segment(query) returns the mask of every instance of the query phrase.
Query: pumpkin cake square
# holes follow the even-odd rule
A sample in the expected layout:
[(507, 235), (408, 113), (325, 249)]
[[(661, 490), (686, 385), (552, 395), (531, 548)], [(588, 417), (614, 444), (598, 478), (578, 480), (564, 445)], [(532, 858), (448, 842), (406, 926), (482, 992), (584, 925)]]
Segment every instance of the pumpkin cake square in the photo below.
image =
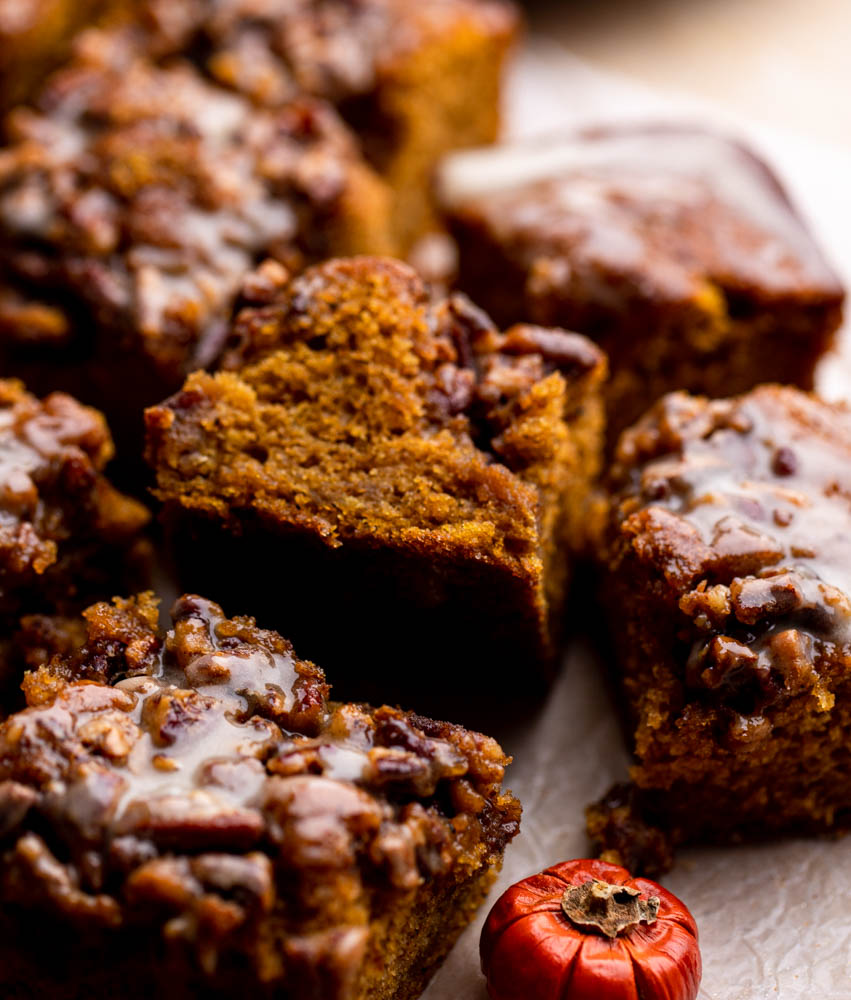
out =
[(631, 868), (658, 870), (670, 864), (670, 847), (682, 842), (763, 837), (776, 833), (845, 830), (851, 817), (851, 551), (851, 409), (789, 387), (766, 386), (734, 399), (712, 401), (677, 392), (666, 397), (621, 438), (611, 476), (607, 527), (599, 545), (602, 586), (635, 761), (631, 788), (618, 788), (589, 812), (589, 829), (610, 860), (620, 856)]
[(0, 988), (7, 1000), (43, 995), (60, 1000), (255, 996), (267, 1000), (410, 1000), (417, 997), (485, 897), (519, 824), (520, 804), (501, 784), (508, 760), (494, 739), (394, 708), (332, 702), (322, 670), (297, 657), (290, 642), (244, 618), (227, 619), (217, 605), (194, 595), (180, 598), (172, 611), (173, 627), (163, 635), (157, 628), (157, 603), (150, 593), (88, 609), (86, 642), (76, 651), (56, 657), (24, 681), (29, 706), (0, 724), (0, 925), (5, 943)]
[(840, 282), (769, 166), (739, 142), (692, 126), (626, 125), (597, 129), (534, 145), (458, 154), (443, 169), (440, 188), (451, 231), (459, 243), (460, 287), (502, 324), (523, 321), (564, 327), (588, 335), (608, 353), (612, 373), (606, 392), (610, 446), (662, 394), (679, 389), (723, 398), (768, 381), (812, 389), (815, 364), (831, 345), (840, 322), (844, 293)]
[(0, 712), (16, 700), (23, 668), (11, 638), (22, 616), (34, 616), (25, 627), (34, 635), (39, 627), (44, 639), (50, 629), (49, 617), (39, 626), (39, 616), (76, 615), (91, 601), (145, 582), (151, 549), (142, 531), (150, 518), (145, 506), (117, 491), (103, 472), (114, 451), (110, 434), (102, 415), (62, 393), (52, 393), (41, 402), (14, 380), (0, 380)]
[(432, 190), (433, 171), (445, 152), (494, 142), (499, 128), (501, 85), (507, 57), (517, 36), (520, 19), (516, 6), (502, 0), (318, 0), (281, 3), (258, 0), (152, 0), (132, 12), (138, 43), (159, 60), (176, 53), (189, 57), (218, 83), (245, 94), (260, 105), (274, 108), (304, 93), (330, 101), (355, 133), (367, 158), (394, 191), (393, 224), (403, 251), (436, 223)]
[[(516, 668), (547, 674), (558, 652), (569, 564), (584, 542), (586, 503), (601, 460), (603, 354), (584, 337), (560, 331), (520, 325), (500, 333), (483, 313), (462, 296), (434, 299), (412, 268), (388, 258), (352, 258), (327, 262), (291, 279), (273, 264), (258, 273), (256, 293), (269, 299), (239, 314), (222, 372), (191, 374), (180, 392), (147, 412), (147, 458), (157, 476), (156, 496), (164, 502), (184, 584), (204, 580), (209, 591), (239, 609), (253, 601), (259, 621), (287, 628), (310, 656), (335, 664), (348, 692), (381, 673), (393, 696), (407, 683), (420, 687), (423, 677), (451, 676), (453, 688), (470, 678), (509, 676)], [(352, 669), (357, 649), (363, 650), (369, 670)]]
[(212, 362), (221, 349), (244, 276), (268, 255), (294, 266), (335, 253), (392, 250), (387, 187), (363, 161), (351, 135), (331, 106), (315, 99), (297, 99), (272, 111), (256, 108), (245, 98), (212, 84), (185, 62), (159, 67), (134, 54), (119, 33), (92, 31), (79, 41), (75, 58), (47, 82), (34, 109), (18, 108), (9, 117), (10, 146), (0, 151), (0, 258), (5, 289), (0, 295), (0, 359), (5, 373), (21, 376), (37, 393), (62, 388), (103, 408), (121, 445), (142, 438), (142, 409), (178, 388), (187, 373)]

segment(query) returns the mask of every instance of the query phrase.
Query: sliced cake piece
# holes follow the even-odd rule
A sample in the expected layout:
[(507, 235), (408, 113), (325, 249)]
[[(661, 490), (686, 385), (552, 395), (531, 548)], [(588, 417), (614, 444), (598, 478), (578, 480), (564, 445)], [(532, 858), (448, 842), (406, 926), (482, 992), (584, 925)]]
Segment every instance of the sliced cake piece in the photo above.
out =
[(150, 517), (144, 506), (116, 491), (102, 472), (113, 453), (112, 441), (102, 415), (59, 392), (39, 401), (14, 380), (0, 380), (0, 613), (0, 621), (7, 629), (23, 613), (78, 611), (95, 597), (126, 586), (133, 567), (149, 548), (139, 533)]
[(248, 100), (212, 84), (186, 63), (159, 68), (132, 53), (119, 34), (91, 31), (78, 46), (75, 60), (50, 79), (39, 97), (37, 110), (17, 109), (9, 118), (12, 144), (0, 154), (0, 270), (11, 290), (0, 294), (0, 359), (5, 373), (22, 375), (37, 392), (66, 387), (103, 408), (122, 444), (131, 429), (141, 436), (141, 409), (179, 387), (186, 373), (213, 361), (222, 347), (243, 277), (270, 254), (292, 265), (338, 253), (391, 250), (387, 187), (363, 161), (352, 137), (329, 105), (314, 99), (295, 100), (272, 111), (255, 108)]
[(851, 410), (788, 387), (762, 387), (735, 399), (711, 401), (678, 393), (666, 397), (621, 439), (612, 473), (608, 527), (600, 548), (603, 589), (636, 761), (632, 789), (617, 789), (590, 813), (591, 831), (604, 848), (635, 867), (660, 868), (669, 862), (669, 844), (697, 840), (726, 840), (784, 832), (846, 829), (851, 817), (851, 543)]
[[(399, 673), (399, 656), (455, 678), (550, 668), (556, 655), (571, 555), (582, 545), (589, 488), (598, 468), (602, 422), (599, 388), (606, 368), (603, 354), (582, 336), (520, 325), (502, 333), (462, 296), (434, 302), (413, 270), (391, 259), (355, 258), (327, 262), (289, 281), (272, 266), (259, 275), (257, 291), (273, 299), (239, 315), (223, 373), (193, 373), (180, 393), (147, 412), (147, 457), (157, 474), (157, 496), (167, 504), (182, 573), (242, 608), (253, 602), (266, 622), (287, 627), (310, 654), (333, 661), (347, 684), (352, 678), (352, 650), (379, 634), (369, 645), (370, 674), (382, 660), (400, 682), (420, 675)], [(271, 284), (277, 272), (282, 285), (276, 293)], [(329, 628), (328, 607), (334, 606), (334, 626)]]
[(442, 175), (442, 199), (459, 246), (460, 286), (501, 323), (527, 321), (560, 326), (587, 334), (608, 353), (613, 374), (606, 393), (610, 442), (665, 392), (681, 389), (724, 397), (772, 380), (812, 389), (815, 364), (830, 346), (841, 319), (843, 287), (771, 169), (748, 148), (724, 136), (690, 126), (626, 125), (596, 130), (533, 145), (461, 154), (449, 161)]
[(226, 619), (217, 604), (185, 595), (172, 610), (173, 627), (164, 635), (157, 631), (157, 602), (148, 594), (88, 609), (86, 642), (77, 652), (58, 656), (25, 681), (29, 706), (0, 725), (0, 924), (4, 940), (0, 990), (10, 1000), (41, 994), (59, 1000), (247, 995), (292, 1000), (402, 1000), (417, 997), (488, 891), (519, 823), (520, 805), (501, 785), (507, 758), (489, 737), (392, 708), (330, 702), (322, 670), (296, 656), (289, 642), (246, 618)]
[[(58, 392), (39, 401), (14, 380), (0, 380), (0, 715), (17, 699), (24, 662), (15, 643), (9, 641), (22, 616), (75, 615), (93, 600), (145, 582), (151, 546), (141, 533), (149, 518), (146, 507), (116, 491), (103, 472), (114, 450), (103, 415)], [(50, 618), (40, 627), (33, 618), (24, 628), (41, 631), (47, 642)]]
[(249, 0), (152, 0), (133, 12), (138, 41), (147, 52), (160, 59), (178, 53), (189, 57), (218, 82), (245, 94), (261, 105), (276, 107), (304, 93), (331, 101), (359, 138), (365, 155), (395, 191), (394, 227), (404, 248), (435, 223), (431, 181), (435, 166), (447, 151), (493, 142), (499, 126), (501, 82), (506, 58), (517, 33), (520, 18), (515, 6), (505, 0), (339, 0), (290, 0), (286, 3)]

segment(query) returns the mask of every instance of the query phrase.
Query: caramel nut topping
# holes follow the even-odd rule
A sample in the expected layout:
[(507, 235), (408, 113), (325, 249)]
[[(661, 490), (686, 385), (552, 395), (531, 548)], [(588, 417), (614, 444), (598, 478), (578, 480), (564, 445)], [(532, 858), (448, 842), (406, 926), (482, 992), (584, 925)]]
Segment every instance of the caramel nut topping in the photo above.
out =
[[(230, 314), (246, 275), (267, 254), (294, 261), (328, 254), (315, 221), (342, 212), (341, 199), (357, 177), (379, 184), (361, 161), (354, 140), (330, 105), (295, 92), (272, 108), (257, 108), (246, 98), (213, 84), (182, 59), (161, 67), (150, 60), (120, 32), (91, 32), (78, 47), (75, 58), (47, 82), (34, 110), (18, 111), (9, 127), (13, 136), (0, 165), (0, 237), (5, 245), (4, 265), (19, 285), (48, 300), (68, 301), (147, 361), (169, 387), (177, 385), (185, 372), (211, 364), (224, 346)], [(42, 336), (50, 317), (0, 297), (0, 329), (16, 340)], [(245, 289), (250, 298), (280, 280), (280, 272), (270, 265)]]
[[(57, 391), (40, 401), (26, 392), (20, 382), (0, 379), (0, 573), (3, 583), (0, 593), (0, 614), (13, 630), (22, 611), (76, 611), (74, 594), (108, 589), (103, 579), (113, 572), (121, 580), (149, 516), (144, 506), (116, 492), (102, 472), (113, 455), (113, 444), (102, 414)], [(110, 560), (126, 566), (111, 571)]]
[[(263, 914), (304, 912), (318, 929), (329, 926), (360, 932), (373, 890), (409, 892), (427, 879), (499, 851), (516, 831), (519, 808), (499, 787), (507, 760), (493, 740), (392, 709), (330, 703), (323, 672), (297, 657), (287, 641), (246, 618), (226, 619), (218, 606), (193, 594), (182, 597), (172, 609), (173, 626), (162, 638), (156, 630), (157, 606), (150, 594), (88, 609), (88, 636), (81, 648), (57, 656), (27, 680), (31, 706), (0, 725), (0, 901), (45, 908), (80, 923), (119, 924), (156, 913), (165, 938), (190, 946), (202, 970), (212, 976), (224, 954), (244, 952), (248, 961), (260, 960), (250, 945)], [(288, 935), (285, 948), (296, 948), (303, 962), (326, 953)], [(356, 948), (333, 959), (344, 964), (361, 953)]]
[(684, 674), (691, 690), (710, 694), (742, 715), (757, 714), (783, 699), (809, 691), (823, 710), (833, 702), (821, 678), (821, 658), (851, 655), (851, 561), (848, 462), (851, 457), (851, 411), (789, 388), (763, 387), (737, 399), (708, 401), (677, 392), (665, 398), (621, 440), (613, 476), (613, 509), (621, 538), (666, 580), (687, 624), (681, 636), (692, 645)]
[(745, 147), (718, 134), (687, 126), (639, 125), (588, 130), (550, 142), (457, 153), (448, 160), (439, 174), (438, 187), (444, 206), (461, 221), (474, 220), (528, 272), (528, 302), (542, 316), (554, 312), (553, 304), (571, 303), (580, 318), (585, 305), (598, 301), (626, 310), (643, 296), (655, 302), (695, 301), (718, 292), (707, 286), (707, 274), (721, 289), (754, 288), (767, 299), (800, 289), (815, 298), (839, 293), (839, 283), (770, 170)]

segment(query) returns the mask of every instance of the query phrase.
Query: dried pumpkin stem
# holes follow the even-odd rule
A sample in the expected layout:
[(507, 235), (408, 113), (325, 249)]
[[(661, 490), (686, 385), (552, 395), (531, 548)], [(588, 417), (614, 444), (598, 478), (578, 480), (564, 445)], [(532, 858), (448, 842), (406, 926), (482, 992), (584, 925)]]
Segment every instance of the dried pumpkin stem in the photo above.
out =
[(572, 886), (563, 893), (561, 904), (565, 916), (578, 928), (599, 933), (611, 938), (630, 931), (641, 923), (652, 924), (656, 921), (660, 904), (659, 896), (641, 899), (639, 890), (621, 885), (610, 884), (600, 880), (592, 879), (579, 886)]

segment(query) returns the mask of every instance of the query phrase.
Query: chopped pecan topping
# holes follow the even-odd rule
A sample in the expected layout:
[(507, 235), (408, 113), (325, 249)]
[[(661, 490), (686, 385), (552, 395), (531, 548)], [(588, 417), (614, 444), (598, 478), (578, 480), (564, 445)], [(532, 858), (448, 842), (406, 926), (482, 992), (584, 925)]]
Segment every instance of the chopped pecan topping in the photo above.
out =
[(149, 517), (144, 507), (117, 492), (102, 473), (113, 454), (112, 441), (102, 415), (58, 391), (40, 401), (25, 392), (20, 382), (0, 379), (0, 613), (10, 633), (22, 613), (77, 614), (81, 595), (108, 589), (128, 575), (128, 568), (138, 563), (145, 547), (140, 534)]
[(121, 909), (117, 901), (110, 896), (89, 894), (78, 887), (76, 875), (72, 867), (59, 862), (41, 837), (34, 833), (27, 833), (19, 839), (12, 850), (5, 855), (2, 878), (3, 895), (6, 900), (31, 905), (34, 899), (41, 900), (70, 920), (116, 926), (121, 920)]
[(851, 550), (848, 546), (848, 501), (844, 481), (851, 437), (851, 411), (789, 389), (767, 386), (737, 399), (708, 401), (676, 393), (666, 397), (622, 439), (612, 477), (612, 551), (631, 552), (664, 582), (664, 592), (684, 616), (679, 636), (690, 650), (683, 673), (687, 688), (721, 703), (739, 719), (753, 715), (753, 724), (734, 722), (728, 738), (734, 743), (765, 731), (763, 712), (780, 701), (806, 693), (814, 697), (821, 711), (829, 707), (833, 697), (822, 678), (823, 662), (851, 650)]
[[(226, 619), (218, 606), (197, 596), (185, 595), (173, 606), (174, 627), (162, 638), (157, 631), (156, 603), (150, 595), (89, 608), (87, 641), (65, 653), (59, 652), (26, 685), (31, 706), (0, 724), (0, 900), (20, 906), (37, 906), (82, 924), (115, 925), (156, 918), (166, 941), (187, 949), (203, 972), (212, 976), (225, 955), (263, 964), (264, 979), (287, 976), (321, 974), (345, 978), (362, 955), (362, 931), (374, 889), (407, 894), (429, 878), (501, 848), (516, 831), (518, 804), (499, 787), (507, 760), (492, 739), (393, 709), (328, 703), (326, 679), (318, 668), (297, 658), (289, 643), (246, 618)], [(318, 934), (286, 934), (273, 964), (259, 946), (258, 922), (272, 915), (284, 925), (298, 912)]]
[(69, 333), (50, 309), (56, 300), (96, 319), (95, 328), (109, 331), (166, 385), (177, 386), (186, 371), (212, 363), (223, 348), (231, 312), (243, 285), (247, 296), (263, 297), (281, 276), (271, 264), (245, 286), (244, 278), (265, 254), (303, 265), (304, 259), (327, 255), (328, 228), (316, 222), (346, 212), (343, 196), (351, 186), (380, 184), (362, 160), (354, 138), (329, 104), (302, 91), (289, 93), (273, 108), (259, 108), (243, 96), (218, 87), (186, 60), (157, 62), (147, 56), (165, 54), (155, 43), (147, 54), (130, 32), (91, 30), (76, 47), (74, 58), (49, 80), (32, 109), (18, 109), (10, 119), (10, 141), (0, 165), (0, 229), (5, 247), (4, 266), (12, 279), (48, 302), (30, 304), (5, 295), (0, 298), (0, 334), (13, 341), (60, 340)]

